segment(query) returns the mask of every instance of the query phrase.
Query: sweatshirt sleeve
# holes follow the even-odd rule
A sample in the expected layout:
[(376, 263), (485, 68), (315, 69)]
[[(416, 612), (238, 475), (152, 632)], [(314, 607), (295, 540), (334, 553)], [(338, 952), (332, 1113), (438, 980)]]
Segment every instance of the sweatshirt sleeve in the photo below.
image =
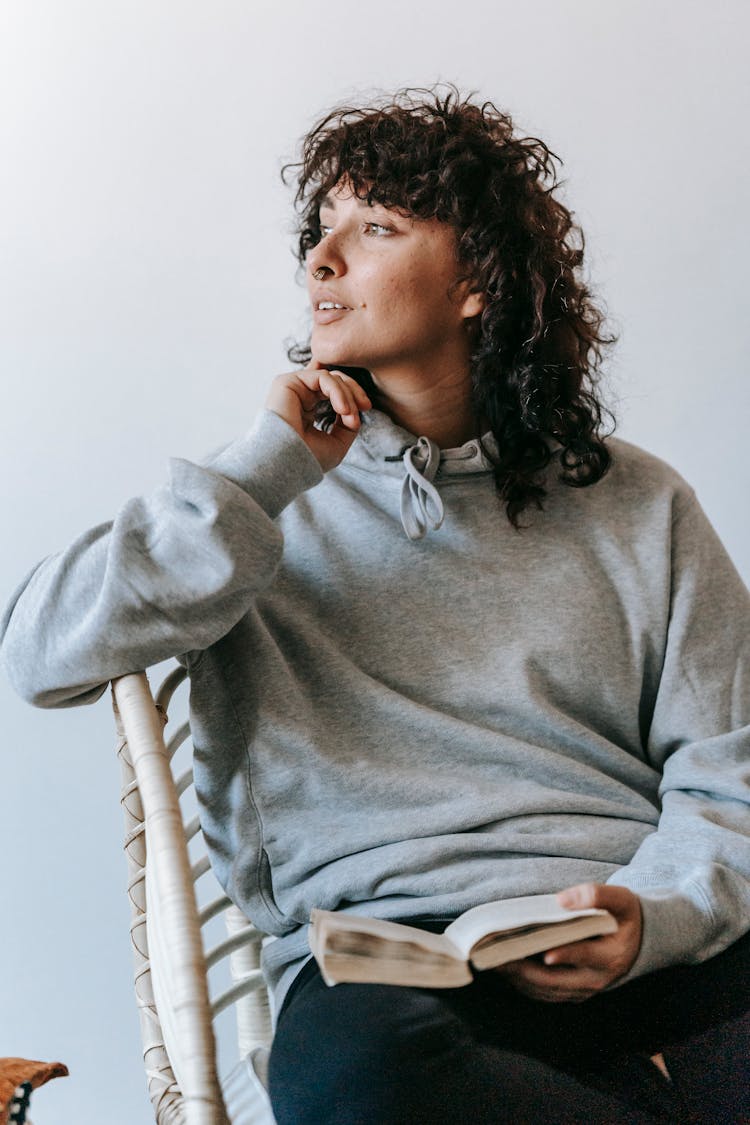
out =
[(651, 722), (647, 749), (652, 764), (663, 774), (660, 789), (662, 808), (657, 830), (645, 840), (629, 863), (609, 880), (640, 895), (644, 926), (640, 954), (626, 979), (676, 963), (696, 963), (717, 954), (750, 929), (750, 599), (747, 590), (703, 512), (692, 494), (673, 517), (671, 608), (665, 656)]
[(99, 697), (109, 679), (187, 652), (206, 648), (226, 634), (250, 608), (253, 600), (271, 584), (282, 554), (283, 538), (274, 520), (292, 499), (323, 479), (319, 463), (295, 431), (275, 413), (264, 410), (253, 429), (201, 467), (183, 460), (171, 460), (167, 484), (149, 497), (130, 500), (113, 521), (84, 533), (66, 550), (43, 561), (15, 593), (0, 623), (3, 664), (17, 692), (36, 705), (50, 707), (89, 702)]

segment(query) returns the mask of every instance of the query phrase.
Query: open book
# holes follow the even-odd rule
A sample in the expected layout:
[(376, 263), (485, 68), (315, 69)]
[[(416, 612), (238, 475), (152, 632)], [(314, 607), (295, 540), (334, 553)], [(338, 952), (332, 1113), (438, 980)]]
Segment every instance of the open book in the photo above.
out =
[(520, 897), (487, 903), (468, 910), (448, 925), (443, 934), (434, 934), (409, 925), (313, 908), (308, 942), (327, 985), (343, 982), (366, 982), (422, 987), (458, 987), (472, 981), (471, 967), (480, 970), (494, 967), (576, 941), (614, 932), (618, 924), (609, 912), (599, 909), (568, 910), (558, 904), (556, 896), (551, 894)]

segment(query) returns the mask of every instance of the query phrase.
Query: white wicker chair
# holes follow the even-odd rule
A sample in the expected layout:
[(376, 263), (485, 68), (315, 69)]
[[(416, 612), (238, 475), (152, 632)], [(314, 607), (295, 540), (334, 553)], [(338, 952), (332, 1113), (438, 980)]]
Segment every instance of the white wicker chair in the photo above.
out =
[[(271, 1031), (268, 998), (259, 968), (262, 936), (224, 895), (211, 871), (199, 824), (193, 789), (189, 724), (185, 721), (165, 743), (163, 731), (169, 703), (186, 674), (180, 667), (167, 676), (154, 701), (145, 673), (123, 676), (112, 683), (123, 777), (122, 802), (125, 814), (129, 896), (132, 908), (131, 932), (135, 963), (135, 983), (149, 1093), (158, 1125), (273, 1125), (273, 1117), (264, 1087)], [(230, 1038), (237, 1044), (239, 1057), (220, 1082), (216, 1044)], [(235, 1007), (237, 1031), (229, 1035), (222, 1014)], [(223, 1034), (215, 1036), (215, 1024)]]
[[(135, 982), (149, 1091), (158, 1125), (275, 1125), (264, 1086), (271, 1032), (268, 998), (258, 965), (262, 936), (226, 898), (211, 874), (194, 803), (191, 810), (192, 772), (189, 758), (180, 772), (177, 767), (180, 749), (189, 752), (189, 727), (185, 721), (165, 743), (163, 734), (168, 704), (186, 674), (180, 667), (167, 676), (154, 701), (144, 672), (121, 677), (112, 684), (119, 739), (118, 752), (123, 768), (123, 796), (132, 916), (131, 930), (135, 962)], [(220, 1083), (218, 1076), (214, 1023), (230, 1005), (236, 1009), (239, 1059)], [(208, 976), (223, 966), (227, 980), (212, 1002), (209, 997)], [(213, 939), (209, 931), (222, 914), (229, 934)], [(657, 1054), (652, 1060), (666, 1074), (663, 1057)]]

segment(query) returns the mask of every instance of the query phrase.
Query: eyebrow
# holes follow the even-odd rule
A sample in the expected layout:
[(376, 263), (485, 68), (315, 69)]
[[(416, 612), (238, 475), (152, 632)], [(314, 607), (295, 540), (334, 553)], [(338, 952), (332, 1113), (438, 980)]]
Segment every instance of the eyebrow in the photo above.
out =
[[(319, 206), (319, 210), (326, 208), (334, 211), (336, 207), (336, 199), (335, 195), (329, 192), (322, 199)], [(357, 196), (358, 206), (372, 209), (373, 206), (382, 206), (376, 202), (371, 203), (365, 198)]]

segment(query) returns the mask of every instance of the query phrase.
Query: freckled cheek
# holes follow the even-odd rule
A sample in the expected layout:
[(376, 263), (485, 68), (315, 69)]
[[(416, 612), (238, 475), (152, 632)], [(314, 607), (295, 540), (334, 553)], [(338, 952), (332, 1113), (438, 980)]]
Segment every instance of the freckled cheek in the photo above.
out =
[(366, 312), (371, 319), (381, 319), (391, 321), (396, 317), (402, 314), (408, 303), (408, 297), (401, 288), (397, 280), (379, 278), (377, 284), (370, 285), (362, 291), (362, 298), (366, 303)]
[(400, 308), (412, 306), (418, 301), (425, 288), (424, 276), (401, 271), (385, 278), (378, 278), (371, 288), (381, 307)]

